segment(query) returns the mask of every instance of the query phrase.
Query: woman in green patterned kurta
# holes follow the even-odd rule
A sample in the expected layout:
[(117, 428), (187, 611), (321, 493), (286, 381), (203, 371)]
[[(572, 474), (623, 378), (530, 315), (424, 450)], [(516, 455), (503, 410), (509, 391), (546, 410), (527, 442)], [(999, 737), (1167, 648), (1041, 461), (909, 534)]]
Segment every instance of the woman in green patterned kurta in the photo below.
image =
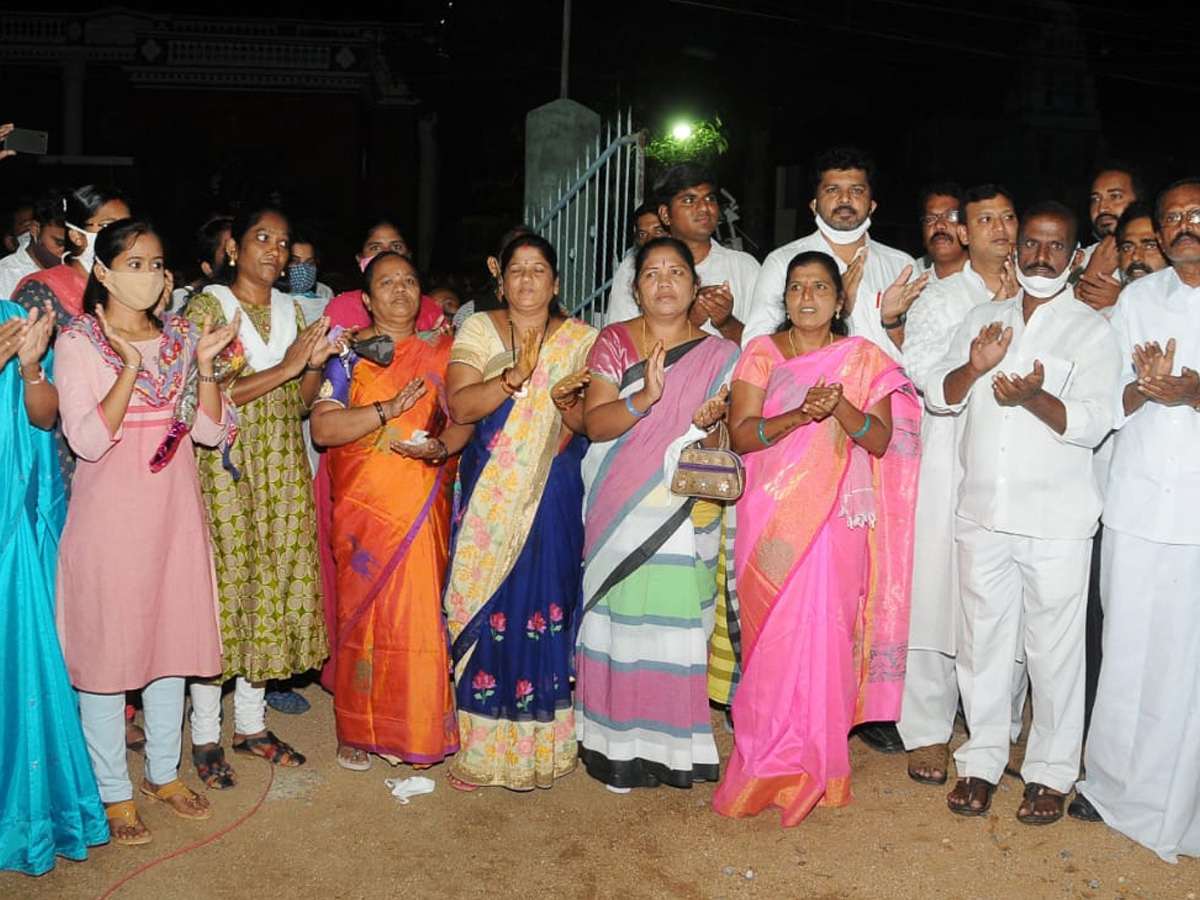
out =
[[(321, 318), (307, 328), (292, 298), (272, 289), (288, 259), (289, 225), (284, 215), (267, 208), (236, 219), (226, 250), (232, 283), (211, 285), (191, 300), (186, 314), (195, 322), (225, 323), (240, 314), (240, 337), (247, 364), (228, 388), (238, 411), (238, 436), (227, 457), (206, 450), (199, 453), (201, 485), (209, 516), (221, 603), (220, 618), (225, 678), (235, 677), (233, 748), (285, 766), (300, 766), (306, 758), (266, 729), (264, 681), (310, 670), (327, 658), (328, 644), (323, 621), (313, 494), (301, 423), (317, 392), (324, 361), (339, 348), (327, 341), (328, 320)], [(197, 683), (192, 685), (193, 758), (201, 778), (209, 788), (230, 788), (237, 780), (220, 747), (220, 683)]]

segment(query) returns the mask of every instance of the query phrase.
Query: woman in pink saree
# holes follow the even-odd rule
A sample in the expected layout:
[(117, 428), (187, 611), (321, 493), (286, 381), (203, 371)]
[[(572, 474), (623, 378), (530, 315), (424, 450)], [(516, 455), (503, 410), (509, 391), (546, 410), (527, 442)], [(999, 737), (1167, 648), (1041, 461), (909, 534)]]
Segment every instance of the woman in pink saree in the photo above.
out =
[(750, 340), (733, 374), (730, 417), (733, 445), (746, 459), (746, 489), (739, 503), (735, 556), (743, 638), (743, 677), (733, 704), (735, 747), (713, 801), (716, 812), (733, 817), (752, 816), (772, 805), (781, 809), (783, 826), (796, 826), (816, 805), (843, 806), (851, 800), (848, 733), (858, 722), (895, 720), (899, 713), (906, 657), (920, 409), (912, 384), (889, 355), (865, 338), (839, 336), (843, 293), (839, 271), (829, 255), (814, 252), (797, 255), (789, 264), (784, 297), (791, 326), (782, 332)]

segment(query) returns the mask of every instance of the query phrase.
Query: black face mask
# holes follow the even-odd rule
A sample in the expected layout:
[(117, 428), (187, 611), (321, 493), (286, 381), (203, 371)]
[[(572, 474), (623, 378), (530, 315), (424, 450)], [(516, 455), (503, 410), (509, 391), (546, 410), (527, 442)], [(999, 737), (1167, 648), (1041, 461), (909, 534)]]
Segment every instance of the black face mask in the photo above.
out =
[(61, 256), (61, 252), (57, 254), (43, 246), (39, 240), (31, 242), (27, 250), (30, 255), (38, 264), (43, 269), (59, 265), (62, 261)]
[(393, 339), (389, 335), (381, 334), (359, 341), (353, 341), (350, 346), (360, 357), (378, 365), (386, 367), (393, 361), (395, 348)]

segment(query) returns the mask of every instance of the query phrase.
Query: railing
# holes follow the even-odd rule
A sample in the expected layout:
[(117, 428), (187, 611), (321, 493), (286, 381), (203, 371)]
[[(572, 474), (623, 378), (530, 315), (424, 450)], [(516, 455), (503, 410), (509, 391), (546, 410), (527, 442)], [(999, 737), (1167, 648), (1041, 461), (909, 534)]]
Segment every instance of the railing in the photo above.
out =
[(603, 149), (598, 136), (595, 146), (577, 163), (573, 182), (560, 184), (558, 200), (548, 207), (526, 211), (526, 221), (532, 221), (534, 229), (554, 245), (559, 255), (560, 296), (570, 313), (598, 326), (602, 325), (614, 273), (622, 257), (633, 242), (631, 213), (642, 201), (644, 190), (644, 159), (645, 133), (633, 131), (631, 111), (606, 126)]

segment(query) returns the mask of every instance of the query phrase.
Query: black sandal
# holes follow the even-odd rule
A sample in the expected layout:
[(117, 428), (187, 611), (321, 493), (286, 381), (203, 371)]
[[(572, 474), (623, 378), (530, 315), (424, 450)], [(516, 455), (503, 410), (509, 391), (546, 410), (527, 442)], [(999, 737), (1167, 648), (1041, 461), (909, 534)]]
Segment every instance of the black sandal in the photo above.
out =
[[(985, 815), (990, 809), (996, 785), (976, 777), (967, 777), (959, 780), (947, 797), (947, 804), (951, 812), (965, 816), (973, 817)], [(981, 804), (975, 807), (974, 803)]]
[(306, 761), (306, 757), (297, 751), (290, 745), (280, 739), (271, 731), (267, 731), (265, 735), (258, 737), (246, 737), (232, 745), (234, 751), (260, 757), (274, 764), (284, 767), (297, 767), (303, 765)]
[(237, 782), (235, 772), (226, 760), (222, 746), (215, 746), (203, 747), (192, 746), (192, 759), (197, 771), (198, 776), (208, 789), (224, 790), (234, 787)]

